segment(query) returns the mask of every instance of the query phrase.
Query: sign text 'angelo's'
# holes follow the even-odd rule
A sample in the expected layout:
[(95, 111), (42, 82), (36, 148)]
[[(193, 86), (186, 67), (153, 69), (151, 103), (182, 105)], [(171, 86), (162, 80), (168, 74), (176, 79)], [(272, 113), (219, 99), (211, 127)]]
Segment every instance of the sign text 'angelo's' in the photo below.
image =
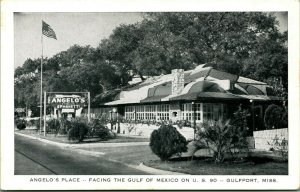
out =
[(67, 96), (65, 95), (61, 97), (48, 97), (48, 104), (52, 105), (50, 106), (54, 106), (58, 109), (77, 109), (83, 107), (86, 103), (86, 98), (78, 96), (78, 97)]

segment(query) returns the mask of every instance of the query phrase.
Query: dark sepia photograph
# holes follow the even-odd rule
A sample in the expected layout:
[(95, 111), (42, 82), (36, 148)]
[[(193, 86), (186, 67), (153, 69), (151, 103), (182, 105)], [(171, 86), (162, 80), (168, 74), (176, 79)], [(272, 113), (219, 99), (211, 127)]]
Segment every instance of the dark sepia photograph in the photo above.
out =
[[(207, 176), (266, 175), (289, 176), (288, 93), (288, 15), (288, 11), (249, 12), (245, 11), (227, 12), (174, 12), (13, 12), (14, 62), (14, 147), (14, 175), (188, 175)], [(264, 182), (277, 182), (272, 179)]]

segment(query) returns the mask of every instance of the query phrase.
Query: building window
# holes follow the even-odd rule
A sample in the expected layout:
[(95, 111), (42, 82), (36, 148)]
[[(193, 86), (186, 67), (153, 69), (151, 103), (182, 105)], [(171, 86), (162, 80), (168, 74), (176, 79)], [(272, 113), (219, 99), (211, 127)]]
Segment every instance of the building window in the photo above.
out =
[(156, 105), (146, 105), (145, 108), (145, 119), (148, 120), (156, 120)]
[(201, 107), (201, 103), (195, 103), (195, 111), (196, 121), (200, 121), (201, 119), (201, 111), (202, 113)]
[[(170, 109), (170, 105), (166, 104), (161, 104), (163, 105), (157, 105), (135, 106), (126, 106), (125, 109), (125, 118), (128, 119), (135, 120), (133, 119), (142, 120), (168, 120), (170, 119), (170, 115), (169, 111)], [(211, 121), (209, 120), (217, 121), (223, 117), (223, 111), (225, 110), (222, 104), (214, 103), (195, 103), (195, 117), (196, 122)], [(182, 119), (185, 120), (190, 121), (194, 121), (194, 111), (192, 103), (185, 103), (184, 105), (183, 103)], [(202, 115), (203, 112), (203, 117)]]
[(135, 113), (134, 106), (126, 106), (125, 109), (125, 119), (135, 119)]
[(170, 109), (169, 105), (157, 105), (157, 113), (158, 119), (156, 120), (169, 120), (169, 107)]
[[(187, 104), (183, 104), (183, 120), (185, 120), (192, 121), (194, 118), (194, 111), (192, 103), (185, 103)], [(193, 104), (195, 105), (195, 115), (196, 121), (201, 121), (201, 103), (197, 103)]]
[(185, 103), (187, 104), (183, 104), (183, 120), (186, 120), (191, 121), (192, 119), (193, 112), (192, 108), (192, 104), (190, 103)]
[(222, 119), (222, 114), (223, 108), (222, 104), (216, 104), (208, 103), (204, 103), (203, 106), (203, 117), (204, 121), (211, 121), (209, 120), (218, 121), (221, 117)]
[(144, 106), (137, 106), (135, 107), (136, 111), (136, 119), (139, 120), (143, 120), (145, 115), (144, 114)]
[(170, 108), (171, 107), (167, 104), (162, 104), (164, 105), (155, 105), (137, 106), (126, 106), (125, 109), (125, 118), (128, 119), (134, 119), (136, 118), (138, 120), (169, 120), (170, 118), (169, 112)]

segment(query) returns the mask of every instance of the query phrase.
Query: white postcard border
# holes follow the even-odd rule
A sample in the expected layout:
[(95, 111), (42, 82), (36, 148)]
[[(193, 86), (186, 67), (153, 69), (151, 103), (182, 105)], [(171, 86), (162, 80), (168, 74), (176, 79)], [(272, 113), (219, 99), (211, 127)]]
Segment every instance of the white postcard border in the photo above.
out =
[[(205, 1), (188, 0), (182, 1), (177, 0), (173, 1), (143, 1), (143, 3), (134, 0), (92, 1), (42, 1), (28, 0), (24, 1), (18, 0), (3, 0), (1, 8), (1, 189), (28, 189), (32, 190), (43, 189), (66, 189), (70, 190), (87, 189), (299, 189), (299, 135), (299, 62), (299, 1), (293, 0), (249, 0), (245, 1), (231, 0), (223, 1), (219, 0)], [(255, 176), (251, 175), (247, 176), (180, 176), (91, 176), (18, 176), (14, 175), (14, 149), (13, 100), (14, 96), (13, 92), (14, 54), (14, 45), (13, 12), (145, 12), (148, 11), (288, 11), (288, 26), (289, 76), (289, 176)], [(223, 182), (227, 179), (247, 179), (247, 178), (260, 180), (264, 178), (277, 179), (276, 183)], [(124, 178), (126, 182), (87, 182), (91, 178)], [(200, 180), (204, 178), (208, 180), (217, 178), (217, 182), (182, 182), (181, 179)], [(40, 182), (30, 182), (30, 178), (42, 178), (60, 180), (51, 182), (46, 181)], [(171, 179), (177, 178), (179, 182), (155, 182), (155, 178), (162, 178)], [(81, 178), (81, 182), (64, 182), (62, 178), (77, 178)], [(144, 182), (129, 182), (130, 178), (142, 179)], [(151, 177), (154, 181), (150, 182)]]

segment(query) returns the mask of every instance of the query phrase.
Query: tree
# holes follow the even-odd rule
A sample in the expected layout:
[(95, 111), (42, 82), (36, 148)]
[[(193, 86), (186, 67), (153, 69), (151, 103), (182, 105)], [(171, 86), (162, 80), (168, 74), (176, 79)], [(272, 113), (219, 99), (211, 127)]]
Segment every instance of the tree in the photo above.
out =
[(248, 126), (248, 122), (251, 115), (248, 109), (242, 109), (242, 108), (241, 104), (238, 109), (234, 112), (230, 122), (231, 125), (236, 127), (241, 130), (241, 132), (245, 134), (243, 137), (248, 136), (253, 134), (253, 130), (250, 130)]
[(143, 32), (138, 24), (131, 24), (129, 25), (121, 25), (114, 30), (111, 36), (107, 39), (103, 40), (98, 47), (95, 52), (95, 56), (92, 58), (99, 58), (103, 60), (108, 61), (110, 65), (114, 66), (118, 73), (118, 75), (122, 77), (122, 85), (126, 85), (129, 79), (128, 74), (127, 75), (128, 70), (133, 70), (138, 73), (139, 73), (132, 64), (133, 62), (133, 54), (139, 45), (139, 43), (143, 38)]
[(264, 120), (265, 126), (269, 129), (284, 128), (288, 127), (288, 120), (287, 116), (288, 112), (287, 109), (284, 108), (280, 106), (274, 104), (270, 104), (272, 105), (269, 105), (265, 112)]
[(282, 81), (281, 78), (276, 78), (272, 77), (274, 78), (268, 78), (266, 82), (272, 87), (272, 90), (274, 95), (282, 98), (284, 103), (283, 104), (284, 107), (287, 107), (287, 103), (286, 102), (288, 99), (288, 94), (286, 86), (287, 88), (287, 81), (286, 83), (285, 81), (286, 85), (284, 86)]
[[(211, 63), (215, 68), (236, 74), (245, 74), (249, 76), (252, 72), (256, 72), (248, 69), (244, 60), (249, 59), (253, 60), (259, 56), (264, 58), (264, 60), (256, 61), (253, 65), (264, 70), (254, 76), (255, 79), (262, 80), (265, 76), (261, 77), (257, 75), (264, 73), (270, 69), (274, 70), (274, 75), (286, 72), (287, 66), (287, 57), (280, 57), (286, 54), (287, 50), (283, 43), (287, 41), (286, 34), (280, 34), (276, 27), (278, 24), (275, 18), (272, 14), (263, 13), (223, 12), (218, 13), (150, 13), (145, 22), (154, 28), (150, 33), (158, 36), (157, 38), (153, 38), (152, 41), (157, 40), (160, 46), (167, 45), (168, 50), (180, 50), (185, 57), (191, 58), (191, 62), (199, 63)], [(168, 59), (172, 59), (179, 60), (172, 54), (168, 55), (168, 51), (165, 54)], [(182, 43), (172, 43), (177, 37)], [(280, 62), (282, 68), (275, 67), (274, 65), (279, 65)], [(281, 70), (283, 67), (285, 70)]]
[(15, 107), (27, 107), (27, 108), (32, 110), (33, 115), (37, 116), (39, 113), (39, 107), (38, 109), (40, 94), (40, 85), (37, 80), (37, 79), (33, 78), (35, 79), (23, 79), (21, 82), (15, 83), (14, 99), (15, 103)]
[(20, 66), (16, 68), (14, 74), (15, 77), (22, 76), (20, 75), (25, 74), (23, 67), (20, 67)]
[(63, 92), (74, 91), (74, 88), (70, 82), (70, 81), (68, 78), (68, 76), (63, 75), (63, 73), (53, 70), (49, 70), (44, 72), (43, 83), (43, 89), (48, 92)]
[(254, 78), (259, 80), (269, 82), (270, 84), (270, 79), (274, 80), (275, 79), (281, 79), (281, 84), (286, 91), (288, 87), (288, 52), (286, 44), (287, 42), (287, 32), (280, 34), (277, 30), (268, 34), (263, 34), (256, 37), (259, 39), (256, 45), (256, 48), (252, 50), (250, 57), (244, 60), (244, 66), (243, 75), (244, 75), (250, 78)]
[(278, 23), (274, 15), (270, 13), (240, 12), (196, 13), (191, 12), (187, 13), (172, 13), (165, 12), (161, 13), (146, 13), (144, 20), (140, 23), (132, 25), (123, 25), (116, 29), (110, 37), (101, 44), (97, 49), (102, 50), (102, 54), (122, 70), (133, 69), (137, 74), (146, 75), (159, 75), (162, 73), (169, 73), (173, 68), (193, 69), (197, 64), (208, 63), (217, 69), (263, 81), (270, 77), (281, 77), (286, 89), (287, 75), (287, 32), (282, 34), (277, 30)]
[(31, 59), (27, 59), (24, 63), (22, 67), (23, 69), (23, 74), (28, 74), (26, 73), (34, 72), (35, 70), (40, 68), (40, 64), (41, 64), (40, 58), (38, 58), (33, 60)]
[(61, 68), (70, 67), (77, 64), (77, 65), (81, 63), (81, 62), (88, 61), (92, 60), (93, 55), (95, 50), (89, 46), (87, 46), (83, 47), (75, 44), (65, 51), (63, 51), (55, 55), (53, 58), (56, 58), (56, 63), (59, 65), (61, 65)]
[[(288, 66), (287, 53), (287, 32), (281, 33), (277, 30), (278, 23), (273, 13), (237, 12), (162, 12), (158, 13), (144, 13), (144, 19), (139, 23), (118, 26), (107, 39), (103, 39), (97, 48), (86, 46), (73, 45), (68, 49), (57, 54), (50, 58), (44, 58), (44, 86), (46, 91), (90, 91), (93, 100), (98, 94), (97, 100), (102, 99), (98, 95), (107, 91), (126, 86), (130, 78), (129, 69), (142, 78), (146, 75), (158, 75), (170, 73), (172, 69), (179, 68), (187, 70), (192, 69), (197, 65), (206, 63), (219, 70), (263, 81), (270, 79), (281, 79), (282, 85), (282, 94), (287, 93)], [(32, 105), (38, 96), (33, 94), (39, 83), (39, 77), (16, 85), (16, 103), (23, 105)], [(19, 77), (40, 68), (41, 57), (36, 59), (27, 59), (22, 66), (15, 69), (15, 77)], [(20, 90), (29, 94), (29, 98), (25, 98)]]
[(120, 76), (116, 72), (113, 66), (109, 65), (109, 64), (102, 61), (99, 61), (95, 63), (84, 63), (67, 68), (64, 68), (59, 75), (67, 81), (68, 86), (74, 91), (89, 91), (92, 98), (98, 94), (102, 93), (104, 90), (111, 89), (115, 88), (121, 84)]
[[(92, 100), (97, 95), (111, 89), (122, 86), (121, 74), (117, 72), (118, 68), (110, 63), (100, 59), (93, 62), (93, 50), (89, 46), (85, 47), (81, 47), (77, 45), (71, 46), (71, 48), (64, 52), (57, 54), (50, 58), (44, 58), (43, 75), (43, 90), (49, 92), (57, 92), (61, 91), (65, 92), (80, 91), (90, 91)], [(34, 111), (38, 111), (39, 100), (40, 96), (40, 74), (38, 74), (34, 77), (29, 77), (25, 75), (30, 72), (34, 72), (36, 68), (39, 69), (40, 63), (40, 59), (33, 60), (29, 59), (23, 64), (25, 65), (16, 69), (15, 76), (19, 78), (15, 83), (15, 105), (21, 107), (26, 107), (30, 108)], [(39, 114), (34, 112), (34, 115)]]

